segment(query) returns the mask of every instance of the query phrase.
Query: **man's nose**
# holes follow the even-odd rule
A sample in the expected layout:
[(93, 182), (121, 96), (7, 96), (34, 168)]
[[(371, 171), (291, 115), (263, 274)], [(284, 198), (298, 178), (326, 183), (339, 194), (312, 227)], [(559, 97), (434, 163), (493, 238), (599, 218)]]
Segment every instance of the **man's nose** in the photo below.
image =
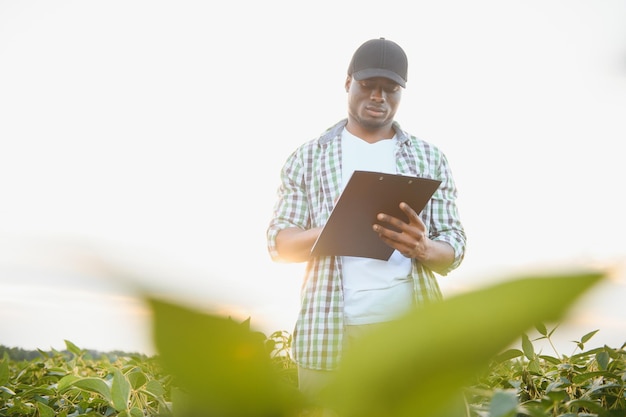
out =
[(377, 86), (371, 89), (371, 98), (374, 100), (378, 100), (380, 101), (385, 100), (385, 95), (384, 90), (381, 86)]

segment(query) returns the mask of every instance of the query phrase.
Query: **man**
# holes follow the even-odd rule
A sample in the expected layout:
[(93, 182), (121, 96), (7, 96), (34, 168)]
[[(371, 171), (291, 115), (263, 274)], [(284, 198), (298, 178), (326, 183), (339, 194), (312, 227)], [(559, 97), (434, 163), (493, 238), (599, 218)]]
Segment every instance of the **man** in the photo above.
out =
[[(302, 304), (293, 335), (293, 354), (298, 365), (300, 390), (313, 397), (324, 385), (332, 370), (338, 365), (345, 344), (354, 336), (378, 324), (390, 321), (412, 308), (442, 298), (434, 273), (444, 275), (459, 266), (464, 256), (466, 239), (455, 202), (457, 191), (446, 157), (438, 148), (403, 131), (394, 119), (407, 79), (408, 61), (405, 53), (399, 45), (386, 38), (368, 40), (356, 50), (349, 65), (345, 85), (348, 101), (348, 117), (334, 125), (319, 137), (302, 145), (289, 156), (281, 170), (281, 181), (272, 219), (267, 230), (268, 250), (273, 260), (285, 262), (307, 262), (301, 297)], [(372, 228), (386, 244), (395, 249), (388, 261), (346, 256), (311, 257), (310, 252), (338, 197), (354, 170), (385, 172), (432, 178), (443, 182), (420, 214), (405, 204), (400, 205), (409, 222), (381, 213)]]

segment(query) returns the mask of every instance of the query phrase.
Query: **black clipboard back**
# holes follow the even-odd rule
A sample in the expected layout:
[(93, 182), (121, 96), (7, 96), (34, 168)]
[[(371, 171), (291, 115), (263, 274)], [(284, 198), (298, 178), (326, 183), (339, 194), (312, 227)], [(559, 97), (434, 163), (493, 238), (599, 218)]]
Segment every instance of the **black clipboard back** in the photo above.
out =
[(378, 213), (385, 213), (398, 218), (407, 220), (406, 214), (399, 208), (399, 204), (403, 201), (410, 205), (417, 213), (421, 212), (439, 186), (441, 181), (427, 178), (367, 171), (354, 171), (339, 198), (311, 251), (311, 256), (356, 256), (384, 260), (388, 260), (394, 249), (385, 244), (372, 229), (372, 225), (377, 222), (376, 217)]

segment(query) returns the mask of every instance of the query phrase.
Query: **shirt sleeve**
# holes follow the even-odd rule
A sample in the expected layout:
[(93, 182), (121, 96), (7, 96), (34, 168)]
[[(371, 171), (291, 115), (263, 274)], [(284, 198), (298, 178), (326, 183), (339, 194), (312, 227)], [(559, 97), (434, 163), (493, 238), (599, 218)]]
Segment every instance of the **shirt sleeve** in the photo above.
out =
[(466, 244), (466, 235), (461, 221), (456, 202), (458, 192), (446, 156), (441, 152), (437, 172), (437, 176), (442, 182), (439, 188), (433, 196), (430, 207), (431, 209), (429, 234), (432, 240), (441, 241), (446, 242), (451, 245), (454, 251), (454, 262), (440, 275), (446, 275), (460, 265), (464, 257)]
[(272, 260), (277, 261), (281, 260), (276, 249), (276, 237), (281, 230), (292, 227), (296, 227), (305, 230), (310, 227), (310, 219), (309, 206), (304, 186), (304, 177), (303, 166), (297, 150), (290, 155), (281, 169), (280, 180), (280, 184), (277, 191), (277, 199), (273, 209), (273, 214), (266, 233), (268, 251)]

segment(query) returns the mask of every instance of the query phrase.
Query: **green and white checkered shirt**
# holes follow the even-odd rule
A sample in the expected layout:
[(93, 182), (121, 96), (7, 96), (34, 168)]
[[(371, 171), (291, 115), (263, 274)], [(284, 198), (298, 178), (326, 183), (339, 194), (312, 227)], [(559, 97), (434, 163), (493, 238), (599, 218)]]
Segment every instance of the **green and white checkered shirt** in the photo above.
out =
[[(285, 228), (296, 227), (304, 230), (324, 225), (342, 188), (341, 161), (341, 133), (347, 122), (345, 118), (319, 137), (302, 145), (288, 157), (281, 171), (281, 181), (272, 219), (267, 230), (268, 251), (273, 260), (280, 260), (276, 248), (276, 235)], [(344, 325), (341, 257), (319, 257), (310, 259), (307, 265), (301, 293), (301, 307), (293, 335), (293, 352), (296, 362), (303, 367), (320, 370), (334, 369), (340, 360)], [(445, 274), (458, 267), (464, 257), (466, 238), (456, 205), (457, 190), (445, 155), (435, 146), (406, 133), (394, 122), (397, 137), (396, 160), (398, 173), (442, 180), (440, 186), (422, 212), (421, 217), (428, 229), (430, 239), (448, 242), (454, 250), (455, 260)], [(414, 283), (414, 295), (416, 304), (421, 305), (441, 298), (441, 292), (434, 273), (413, 259), (411, 273)]]

